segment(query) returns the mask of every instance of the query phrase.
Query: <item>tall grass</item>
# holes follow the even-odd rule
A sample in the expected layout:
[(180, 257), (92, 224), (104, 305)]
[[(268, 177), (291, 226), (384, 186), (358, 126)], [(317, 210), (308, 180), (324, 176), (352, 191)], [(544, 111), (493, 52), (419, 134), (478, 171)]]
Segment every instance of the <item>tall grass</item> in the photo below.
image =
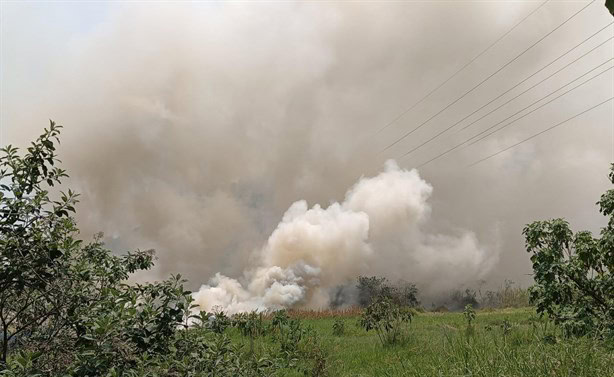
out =
[(436, 349), (432, 349), (422, 362), (412, 362), (412, 358), (399, 358), (397, 364), (377, 374), (384, 376), (468, 376), (482, 377), (505, 376), (555, 376), (578, 377), (614, 376), (614, 358), (611, 351), (603, 343), (589, 338), (549, 340), (556, 339), (537, 331), (514, 328), (505, 335), (503, 329), (473, 332), (469, 337), (463, 332), (447, 332), (444, 340)]
[(614, 376), (614, 351), (603, 341), (587, 338), (565, 338), (562, 332), (546, 320), (537, 317), (532, 308), (477, 311), (477, 316), (472, 322), (473, 331), (466, 331), (467, 322), (462, 313), (425, 313), (416, 315), (411, 325), (409, 335), (402, 344), (382, 348), (374, 334), (368, 333), (356, 326), (358, 317), (345, 318), (347, 324), (344, 334), (340, 336), (333, 333), (334, 316), (327, 318), (322, 316), (304, 321), (321, 336), (323, 346), (329, 355), (330, 376), (417, 376), (450, 377), (470, 376), (483, 377), (514, 376), (591, 377)]
[(512, 280), (505, 280), (504, 285), (495, 291), (490, 290), (485, 292), (479, 291), (478, 292), (480, 306), (484, 308), (520, 308), (530, 306), (528, 289), (516, 285)]

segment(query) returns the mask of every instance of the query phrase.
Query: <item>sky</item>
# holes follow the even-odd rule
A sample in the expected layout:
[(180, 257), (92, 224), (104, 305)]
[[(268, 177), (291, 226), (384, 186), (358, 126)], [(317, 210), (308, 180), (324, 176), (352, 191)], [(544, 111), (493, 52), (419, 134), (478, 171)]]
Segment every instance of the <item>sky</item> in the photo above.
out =
[[(2, 1), (0, 18), (1, 62), (0, 144), (27, 145), (52, 119), (64, 126), (60, 156), (71, 177), (66, 184), (82, 194), (77, 217), (84, 239), (102, 230), (107, 245), (115, 251), (156, 248), (158, 267), (139, 277), (144, 280), (159, 279), (180, 271), (194, 290), (219, 274), (248, 281), (255, 268), (277, 266), (267, 256), (288, 215), (296, 202), (306, 201), (305, 216), (316, 204), (324, 210), (336, 203), (344, 210), (371, 213), (369, 235), (357, 235), (382, 263), (368, 262), (344, 275), (377, 273), (422, 283), (452, 279), (440, 263), (425, 271), (398, 259), (422, 249), (445, 255), (453, 249), (437, 250), (432, 240), (472, 240), (466, 258), (486, 258), (467, 267), (464, 278), (455, 278), (447, 286), (479, 285), (479, 279), (497, 287), (507, 278), (527, 286), (531, 270), (521, 231), (533, 220), (565, 217), (575, 229), (597, 231), (605, 222), (594, 203), (609, 186), (607, 172), (614, 155), (614, 108), (611, 100), (553, 129), (478, 164), (471, 164), (505, 149), (611, 98), (614, 94), (613, 61), (614, 20), (599, 0), (550, 33), (589, 2), (579, 1), (465, 1), (443, 2), (411, 1), (233, 2), (108, 2)], [(406, 209), (424, 208), (425, 218), (388, 236), (394, 246), (382, 241), (379, 212), (348, 204), (357, 188), (386, 176), (385, 161), (395, 159), (401, 176), (413, 169), (433, 191)], [(574, 82), (517, 116), (578, 85), (582, 85), (477, 143), (453, 151), (421, 167), (425, 162), (509, 117), (576, 78)], [(425, 96), (505, 34), (503, 38), (420, 103)], [(526, 81), (462, 122), (458, 122), (528, 77)], [(470, 123), (541, 81), (538, 85), (475, 123)], [(536, 72), (579, 43), (578, 47), (543, 70)], [(405, 239), (417, 226), (419, 242)], [(564, 67), (602, 42), (602, 46)], [(471, 89), (495, 72), (493, 76), (464, 96)], [(383, 187), (380, 195), (394, 195)], [(580, 42), (606, 27), (585, 43)]]

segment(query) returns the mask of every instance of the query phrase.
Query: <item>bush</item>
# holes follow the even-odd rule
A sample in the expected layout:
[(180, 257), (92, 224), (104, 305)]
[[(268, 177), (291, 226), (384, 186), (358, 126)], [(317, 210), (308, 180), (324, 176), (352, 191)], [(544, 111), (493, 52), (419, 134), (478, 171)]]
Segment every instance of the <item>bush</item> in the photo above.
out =
[[(100, 233), (88, 244), (77, 238), (78, 230), (73, 216), (78, 195), (70, 190), (53, 200), (50, 196), (50, 188), (60, 184), (66, 173), (58, 167), (55, 149), (61, 128), (53, 123), (20, 157), (17, 149), (9, 146), (1, 150), (0, 173), (0, 377), (31, 376), (63, 376), (67, 377), (104, 376), (272, 376), (289, 363), (289, 357), (273, 357), (265, 353), (256, 357), (252, 352), (246, 354), (232, 344), (224, 331), (231, 321), (223, 312), (191, 314), (196, 308), (180, 274), (159, 282), (143, 284), (126, 284), (127, 279), (136, 271), (152, 268), (154, 251), (137, 251), (118, 256), (105, 248)], [(313, 361), (313, 375), (322, 375), (326, 369), (326, 359), (314, 336), (308, 336), (297, 320), (278, 324), (282, 355), (296, 355), (298, 348)], [(253, 337), (263, 332), (262, 317), (252, 312), (244, 317), (245, 321), (234, 321), (245, 335)]]
[(467, 323), (466, 330), (467, 335), (471, 335), (474, 333), (474, 329), (473, 322), (474, 321), (476, 317), (476, 313), (471, 304), (467, 304), (464, 309), (463, 314)]
[(341, 336), (344, 334), (345, 330), (345, 321), (341, 318), (336, 318), (333, 324), (333, 335), (337, 336)]
[(361, 317), (360, 324), (366, 331), (375, 330), (382, 345), (387, 345), (394, 344), (400, 341), (405, 334), (412, 319), (412, 313), (409, 308), (400, 306), (387, 297), (380, 297), (366, 308)]
[(358, 302), (359, 306), (366, 308), (373, 302), (382, 297), (386, 297), (392, 301), (397, 305), (401, 306), (416, 307), (421, 304), (417, 298), (418, 290), (414, 284), (402, 280), (393, 285), (384, 277), (370, 276), (372, 277), (359, 276), (357, 285), (358, 293)]
[[(546, 221), (537, 221), (526, 226), (523, 231), (526, 241), (527, 252), (532, 253), (531, 259), (533, 266), (535, 285), (530, 288), (530, 299), (540, 314), (546, 314), (565, 329), (568, 335), (581, 335), (589, 333), (603, 333), (614, 335), (614, 189), (603, 194), (598, 204), (602, 214), (609, 217), (608, 224), (602, 229), (600, 238), (594, 238), (590, 232), (582, 231), (574, 234), (565, 220), (557, 219)], [(609, 174), (610, 181), (614, 184), (614, 163)]]
[(465, 291), (457, 290), (452, 291), (450, 298), (450, 305), (449, 305), (452, 310), (460, 310), (464, 309), (467, 305), (471, 305), (474, 309), (479, 307), (479, 303), (477, 299), (477, 291), (467, 288)]
[(516, 286), (514, 281), (506, 279), (503, 287), (496, 291), (487, 290), (483, 296), (480, 290), (480, 298), (479, 302), (481, 307), (486, 308), (520, 308), (530, 306), (528, 289)]

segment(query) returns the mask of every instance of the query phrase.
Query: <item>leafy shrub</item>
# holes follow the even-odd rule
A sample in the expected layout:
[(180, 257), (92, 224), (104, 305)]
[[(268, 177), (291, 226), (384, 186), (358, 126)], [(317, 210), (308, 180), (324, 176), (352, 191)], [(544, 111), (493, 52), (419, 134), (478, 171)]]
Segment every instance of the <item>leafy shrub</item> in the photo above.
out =
[(476, 317), (476, 313), (471, 304), (467, 304), (464, 309), (463, 314), (467, 323), (466, 332), (469, 335), (473, 334), (474, 330), (473, 323)]
[[(286, 358), (263, 353), (257, 357), (252, 353), (246, 355), (223, 333), (231, 320), (222, 312), (192, 314), (196, 307), (179, 274), (159, 282), (143, 284), (126, 284), (127, 279), (136, 271), (152, 268), (154, 251), (138, 251), (119, 256), (106, 249), (100, 233), (88, 244), (77, 238), (79, 231), (72, 216), (78, 195), (70, 190), (53, 200), (49, 191), (68, 175), (57, 166), (55, 148), (61, 128), (53, 123), (20, 157), (17, 149), (9, 146), (1, 150), (0, 173), (0, 375), (4, 377), (47, 376), (81, 377), (90, 376), (122, 377), (153, 376), (271, 376), (288, 363)], [(280, 326), (281, 350), (287, 354), (313, 355), (313, 373), (319, 375), (325, 370), (325, 357), (314, 336), (305, 336), (306, 332), (297, 321), (289, 321)], [(262, 318), (255, 319), (253, 312), (240, 327), (245, 334), (252, 335), (261, 332)]]
[(418, 307), (420, 303), (417, 298), (418, 290), (415, 284), (403, 281), (400, 281), (393, 285), (384, 277), (370, 276), (372, 277), (359, 276), (357, 285), (358, 293), (358, 302), (359, 306), (366, 308), (373, 302), (382, 297), (386, 297), (399, 306)]
[(274, 338), (277, 343), (279, 343), (281, 352), (286, 354), (290, 357), (296, 355), (300, 343), (306, 335), (306, 330), (301, 325), (300, 319), (289, 319), (287, 322), (279, 326), (279, 332), (274, 334)]
[(382, 345), (394, 344), (400, 341), (405, 334), (409, 324), (412, 319), (412, 313), (408, 308), (400, 306), (387, 297), (382, 297), (375, 301), (366, 308), (361, 317), (360, 324), (366, 331), (375, 330)]
[(337, 336), (341, 336), (344, 334), (345, 330), (345, 321), (341, 318), (336, 318), (333, 324), (333, 335)]
[(118, 257), (105, 248), (99, 233), (89, 245), (77, 238), (79, 232), (73, 216), (78, 195), (70, 190), (60, 193), (57, 200), (51, 199), (50, 190), (60, 184), (68, 174), (57, 166), (59, 162), (55, 153), (55, 145), (59, 140), (61, 127), (52, 123), (21, 157), (17, 148), (9, 146), (1, 150), (0, 165), (0, 270), (0, 369), (10, 364), (9, 358), (13, 353), (17, 359), (31, 351), (41, 355), (30, 359), (33, 368), (44, 374), (54, 374), (72, 365), (76, 374), (100, 374), (107, 370), (111, 361), (116, 364), (131, 363), (136, 354), (144, 352), (163, 352), (167, 342), (162, 340), (173, 334), (188, 312), (191, 298), (182, 287), (182, 282), (178, 276), (164, 282), (132, 286), (124, 283), (131, 273), (150, 268), (153, 263), (153, 251), (136, 251)]
[(504, 337), (508, 335), (511, 331), (513, 327), (511, 322), (507, 319), (504, 319), (500, 326), (503, 332)]
[(230, 327), (232, 325), (232, 321), (223, 311), (219, 310), (212, 313), (202, 313), (205, 315), (207, 328), (208, 328), (214, 332), (220, 334), (224, 332), (226, 328)]
[(263, 321), (263, 314), (253, 311), (249, 313), (240, 313), (234, 316), (232, 320), (234, 326), (238, 328), (242, 335), (248, 337), (250, 340), (250, 353), (253, 353), (254, 347), (254, 339), (265, 333), (265, 327)]
[(476, 317), (476, 313), (471, 304), (467, 304), (464, 309), (463, 314), (466, 320), (468, 326), (472, 326), (472, 322), (474, 321)]
[(475, 290), (467, 288), (465, 291), (457, 290), (452, 291), (450, 295), (450, 299), (449, 308), (455, 311), (464, 309), (467, 305), (471, 305), (474, 309), (479, 307), (479, 303), (477, 299), (477, 293)]
[(279, 310), (274, 313), (271, 323), (273, 330), (281, 331), (282, 326), (287, 324), (290, 319), (289, 318), (286, 310)]
[(506, 279), (503, 287), (502, 287), (496, 291), (487, 290), (483, 296), (481, 290), (479, 303), (482, 308), (520, 308), (530, 306), (528, 289), (523, 288), (519, 286), (515, 286), (516, 282)]
[[(534, 222), (526, 226), (523, 231), (526, 241), (527, 252), (532, 253), (531, 259), (533, 266), (535, 285), (530, 288), (530, 298), (539, 313), (547, 315), (564, 328), (568, 335), (580, 335), (597, 332), (614, 335), (614, 190), (610, 189), (603, 195), (598, 203), (601, 213), (609, 217), (608, 224), (602, 229), (600, 238), (594, 238), (590, 232), (582, 231), (574, 234), (565, 220), (561, 219)], [(614, 185), (614, 164), (609, 175), (610, 180)]]

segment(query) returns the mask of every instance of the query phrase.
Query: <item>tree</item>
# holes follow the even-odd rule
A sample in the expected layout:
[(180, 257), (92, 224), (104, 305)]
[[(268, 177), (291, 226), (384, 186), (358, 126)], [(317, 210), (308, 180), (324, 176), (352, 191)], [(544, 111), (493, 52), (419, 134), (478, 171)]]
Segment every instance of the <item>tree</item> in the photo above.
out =
[(367, 331), (375, 330), (382, 345), (384, 346), (396, 343), (401, 340), (407, 331), (412, 319), (412, 314), (411, 309), (399, 305), (394, 302), (388, 297), (384, 296), (379, 296), (372, 303), (368, 305), (361, 315), (359, 324)]
[[(590, 232), (582, 231), (574, 234), (565, 219), (555, 219), (547, 221), (536, 221), (526, 226), (523, 231), (526, 241), (527, 252), (532, 253), (531, 259), (533, 266), (535, 285), (530, 288), (530, 298), (539, 313), (548, 315), (565, 328), (568, 334), (580, 335), (595, 332), (607, 332), (614, 335), (614, 190), (610, 189), (600, 197), (598, 204), (601, 213), (609, 218), (607, 224), (601, 231), (600, 238), (594, 238)], [(609, 176), (610, 181), (614, 184), (614, 164), (612, 164)]]
[[(133, 286), (124, 283), (131, 273), (152, 267), (153, 251), (138, 251), (117, 257), (104, 247), (99, 234), (89, 245), (77, 238), (79, 233), (73, 216), (78, 195), (72, 191), (59, 192), (59, 200), (53, 200), (49, 193), (68, 174), (57, 166), (56, 145), (59, 141), (61, 126), (52, 123), (21, 157), (18, 149), (9, 145), (0, 151), (0, 216), (0, 371), (6, 365), (9, 354), (14, 351), (36, 351), (39, 366), (47, 372), (75, 361), (75, 349), (95, 350), (100, 355), (101, 348), (112, 347), (114, 362), (118, 364), (118, 349), (124, 347), (122, 353), (159, 351), (168, 343), (164, 340), (182, 323), (190, 305), (191, 297), (182, 287), (179, 276), (160, 283)], [(102, 335), (112, 341), (98, 342), (97, 335)], [(112, 339), (112, 325), (118, 332), (118, 338)], [(104, 321), (108, 321), (108, 326), (102, 331)]]
[[(67, 267), (65, 261), (72, 251), (79, 247), (80, 242), (73, 238), (77, 230), (69, 212), (73, 212), (77, 195), (72, 192), (62, 193), (59, 201), (52, 201), (43, 185), (53, 186), (66, 176), (66, 172), (53, 165), (58, 161), (55, 154), (54, 140), (58, 141), (59, 127), (51, 122), (51, 127), (30, 146), (23, 157), (19, 156), (17, 148), (9, 146), (0, 151), (5, 155), (0, 158), (0, 320), (2, 339), (0, 344), (2, 351), (0, 362), (6, 362), (9, 346), (18, 342), (20, 337), (43, 337), (48, 341), (67, 324), (69, 314), (76, 309), (77, 302), (67, 301), (64, 296), (58, 294), (61, 287), (67, 283), (61, 279)], [(38, 328), (47, 322), (47, 334), (37, 332)]]
[(373, 276), (369, 277), (365, 276), (358, 276), (358, 283), (356, 287), (358, 291), (358, 304), (362, 307), (367, 307), (379, 297), (387, 297), (396, 304), (402, 306), (415, 307), (421, 304), (417, 298), (418, 290), (415, 284), (400, 280), (395, 284), (390, 284), (388, 280), (384, 277), (379, 277)]
[(614, 0), (606, 0), (605, 3), (605, 5), (612, 15), (614, 16)]

